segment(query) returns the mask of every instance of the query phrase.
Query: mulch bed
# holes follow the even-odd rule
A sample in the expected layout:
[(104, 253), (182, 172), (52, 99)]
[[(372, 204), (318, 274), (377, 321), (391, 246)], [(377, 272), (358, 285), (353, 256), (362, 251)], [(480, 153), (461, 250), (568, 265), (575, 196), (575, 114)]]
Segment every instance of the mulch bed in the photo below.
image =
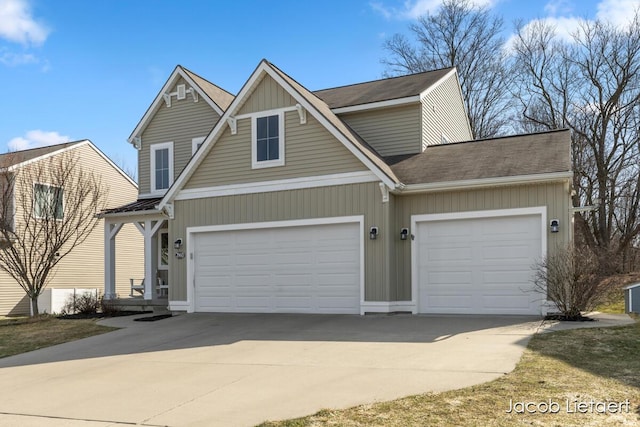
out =
[(592, 321), (597, 321), (597, 319), (595, 319), (585, 316), (579, 315), (581, 316), (575, 317), (568, 317), (564, 315), (558, 314), (549, 314), (545, 316), (545, 320), (569, 321), (581, 322)]
[(117, 317), (135, 315), (152, 313), (152, 311), (136, 311), (134, 310), (126, 311), (117, 311), (110, 313), (84, 313), (68, 314), (57, 316), (58, 319), (70, 320), (75, 319), (97, 319), (113, 317)]

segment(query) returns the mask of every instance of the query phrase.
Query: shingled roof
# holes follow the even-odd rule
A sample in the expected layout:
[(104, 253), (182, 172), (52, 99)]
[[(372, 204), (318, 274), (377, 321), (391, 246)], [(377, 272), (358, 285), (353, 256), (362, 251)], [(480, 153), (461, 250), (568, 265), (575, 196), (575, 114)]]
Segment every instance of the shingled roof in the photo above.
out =
[(80, 141), (75, 141), (58, 144), (42, 147), (0, 154), (0, 168), (6, 168), (12, 166), (50, 154), (67, 148), (85, 141), (86, 140), (78, 140)]
[(181, 66), (180, 66), (185, 73), (195, 82), (210, 99), (223, 111), (227, 109), (233, 100), (235, 96), (191, 71)]
[(123, 213), (134, 213), (143, 211), (154, 210), (156, 205), (158, 205), (162, 198), (150, 198), (146, 199), (139, 199), (133, 202), (117, 207), (103, 210), (100, 215), (112, 214)]
[(571, 171), (571, 143), (569, 129), (457, 143), (430, 146), (423, 152), (417, 155), (388, 157), (386, 160), (403, 184), (421, 184), (540, 174)]
[(315, 91), (313, 94), (320, 98), (332, 109), (337, 108), (390, 100), (404, 98), (418, 95), (435, 83), (454, 69), (452, 67), (443, 69), (384, 79), (360, 83)]

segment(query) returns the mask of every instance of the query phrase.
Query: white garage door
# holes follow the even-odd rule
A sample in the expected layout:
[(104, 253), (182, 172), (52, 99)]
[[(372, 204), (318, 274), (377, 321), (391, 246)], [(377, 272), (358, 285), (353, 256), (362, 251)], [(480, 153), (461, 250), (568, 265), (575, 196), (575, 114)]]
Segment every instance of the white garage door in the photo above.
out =
[(432, 221), (417, 223), (416, 248), (419, 311), (423, 313), (493, 314), (540, 314), (542, 296), (534, 291), (531, 281), (533, 264), (541, 258), (541, 215), (524, 215), (518, 216)]
[(360, 225), (356, 223), (335, 224), (208, 232), (196, 234), (194, 247), (195, 257), (195, 310), (209, 312), (348, 313), (360, 313)]

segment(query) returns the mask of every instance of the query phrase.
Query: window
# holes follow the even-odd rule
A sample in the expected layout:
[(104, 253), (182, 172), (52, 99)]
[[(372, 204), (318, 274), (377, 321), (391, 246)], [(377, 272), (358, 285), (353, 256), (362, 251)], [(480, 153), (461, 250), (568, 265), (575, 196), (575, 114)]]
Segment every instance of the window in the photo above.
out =
[(252, 150), (253, 154), (252, 163), (253, 168), (267, 167), (284, 165), (284, 113), (280, 113), (272, 115), (256, 117), (253, 118), (253, 143)]
[(34, 216), (37, 218), (42, 218), (62, 220), (64, 216), (63, 201), (63, 188), (44, 184), (34, 184)]
[(205, 139), (205, 137), (200, 137), (196, 138), (193, 138), (192, 141), (192, 155), (194, 155), (199, 148), (200, 148), (203, 143)]
[(154, 193), (162, 192), (170, 187), (173, 182), (173, 142), (156, 144), (150, 146), (151, 166), (151, 192)]
[(167, 230), (162, 230), (159, 232), (158, 245), (158, 269), (168, 269), (169, 261), (169, 236)]

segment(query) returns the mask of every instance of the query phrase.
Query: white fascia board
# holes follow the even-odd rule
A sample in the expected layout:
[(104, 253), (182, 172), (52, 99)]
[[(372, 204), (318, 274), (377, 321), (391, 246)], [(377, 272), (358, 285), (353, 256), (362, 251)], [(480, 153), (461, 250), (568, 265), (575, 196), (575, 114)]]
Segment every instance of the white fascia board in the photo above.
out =
[(405, 105), (414, 103), (419, 102), (421, 98), (420, 95), (394, 99), (350, 106), (342, 107), (335, 108), (330, 110), (335, 114), (348, 113), (390, 107)]
[[(106, 214), (98, 214), (97, 217), (107, 219), (116, 219), (119, 221), (110, 221), (113, 222), (120, 222), (125, 223), (134, 222), (141, 218), (154, 220), (155, 219), (167, 219), (166, 215), (165, 215), (160, 211), (156, 209), (151, 210), (137, 211), (122, 212)], [(147, 218), (150, 216), (154, 216), (157, 218)]]
[(419, 98), (421, 100), (423, 99), (429, 94), (442, 84), (450, 77), (453, 75), (457, 75), (457, 70), (454, 66), (454, 68), (448, 72), (437, 81), (420, 93)]
[(573, 172), (558, 172), (554, 173), (550, 173), (504, 177), (477, 179), (421, 184), (412, 184), (406, 185), (393, 193), (400, 194), (406, 194), (445, 191), (471, 189), (486, 187), (504, 186), (509, 185), (533, 183), (554, 182), (561, 182), (570, 181), (573, 177)]
[(362, 153), (340, 132), (332, 125), (308, 102), (293, 88), (269, 67), (267, 63), (263, 60), (244, 85), (229, 107), (206, 138), (201, 147), (191, 159), (183, 171), (167, 192), (159, 205), (160, 210), (168, 203), (172, 201), (203, 160), (210, 149), (216, 144), (227, 125), (227, 119), (233, 116), (243, 103), (257, 81), (262, 78), (264, 73), (269, 75), (288, 91), (290, 95), (308, 111), (353, 154), (382, 181), (390, 188), (396, 188), (396, 183), (385, 174)]
[(632, 289), (638, 287), (640, 287), (640, 283), (635, 283), (637, 284), (633, 284), (628, 286), (624, 288), (625, 290)]
[(315, 119), (317, 120), (357, 158), (369, 169), (378, 176), (378, 178), (390, 188), (396, 188), (396, 183), (376, 166), (369, 158), (351, 143), (345, 135), (334, 126), (312, 105), (300, 94), (276, 73), (267, 67), (266, 72), (283, 87), (288, 89), (289, 94), (308, 111), (312, 114)]
[(164, 101), (163, 95), (174, 85), (177, 78), (182, 76), (198, 93), (220, 116), (223, 112), (202, 90), (182, 69), (180, 66), (176, 66), (176, 67), (161, 89), (152, 103), (145, 113), (140, 121), (127, 140), (128, 142), (132, 144), (135, 137), (139, 136), (146, 127), (148, 123), (152, 118), (156, 111), (157, 106)]
[(85, 145), (93, 145), (90, 141), (85, 139), (77, 142), (76, 144), (45, 154), (41, 156), (30, 159), (23, 162), (12, 165), (6, 168), (5, 171), (12, 172), (18, 169), (27, 165), (32, 164), (37, 162), (72, 150)]
[(378, 182), (379, 178), (371, 171), (357, 172), (305, 177), (289, 179), (246, 183), (226, 185), (211, 187), (190, 189), (186, 189), (179, 191), (174, 200), (188, 200), (204, 198), (270, 192), (331, 186), (371, 182)]

